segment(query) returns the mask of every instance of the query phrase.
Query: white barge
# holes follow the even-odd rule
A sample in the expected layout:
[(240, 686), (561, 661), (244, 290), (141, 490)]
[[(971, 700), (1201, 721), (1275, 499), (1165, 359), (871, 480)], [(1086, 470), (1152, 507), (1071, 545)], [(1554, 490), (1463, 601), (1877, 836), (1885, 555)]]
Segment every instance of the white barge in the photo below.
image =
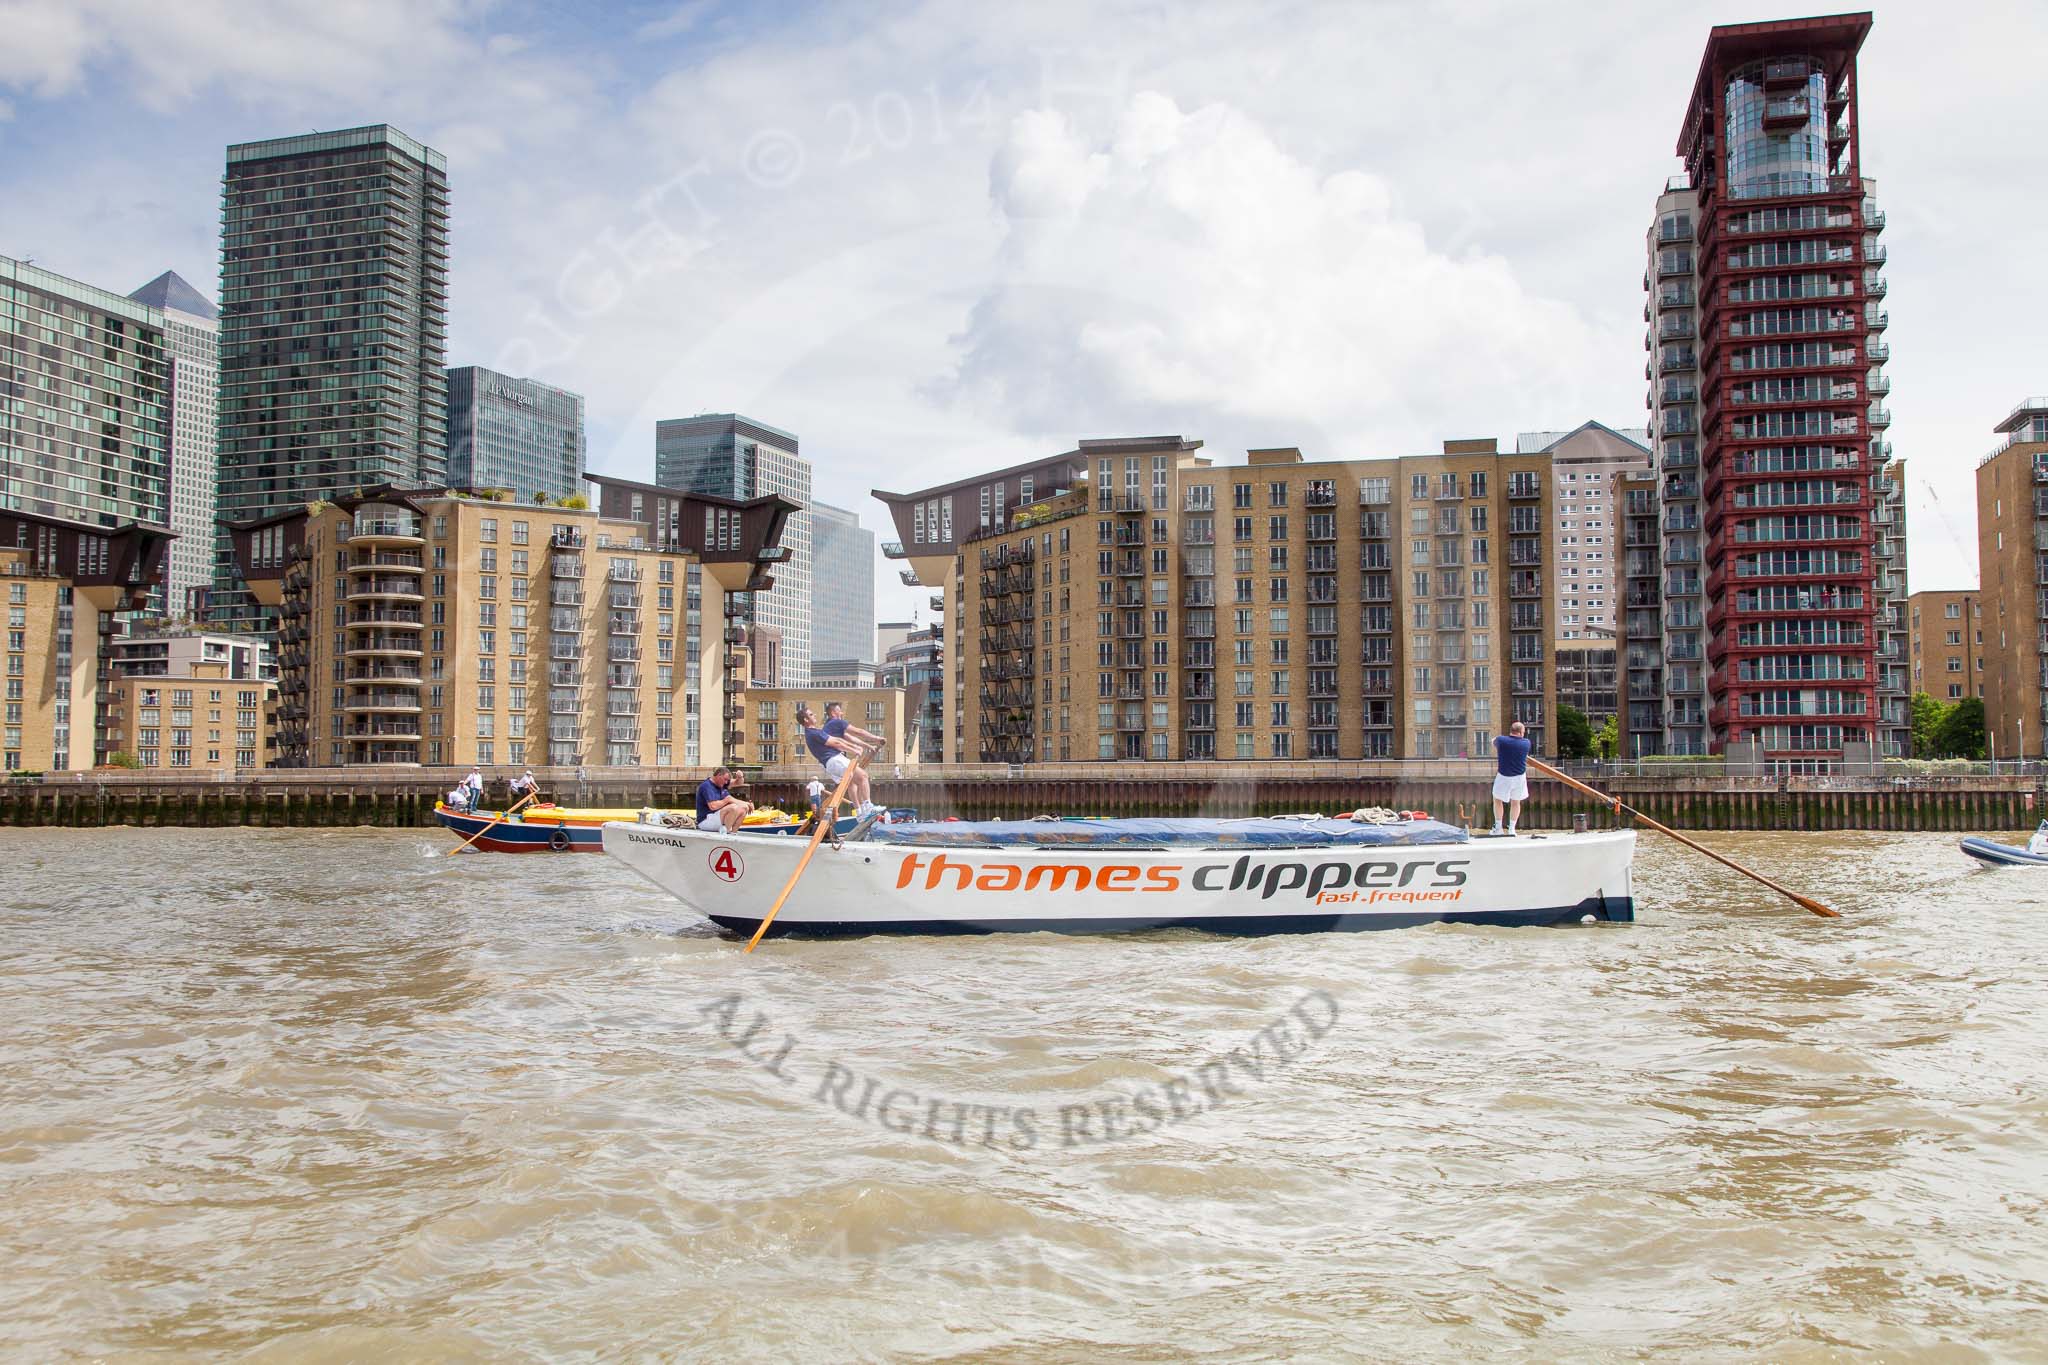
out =
[[(1542, 925), (1633, 920), (1631, 864), (1636, 836), (1629, 830), (1469, 839), (1463, 831), (1425, 820), (1376, 825), (1339, 820), (1075, 820), (878, 826), (865, 838), (821, 847), (770, 927), (771, 936), (1028, 932), (1099, 933), (1182, 927), (1234, 934), (1348, 931), (1437, 923)], [(806, 841), (615, 822), (603, 826), (603, 849), (727, 930), (751, 935), (797, 866)]]

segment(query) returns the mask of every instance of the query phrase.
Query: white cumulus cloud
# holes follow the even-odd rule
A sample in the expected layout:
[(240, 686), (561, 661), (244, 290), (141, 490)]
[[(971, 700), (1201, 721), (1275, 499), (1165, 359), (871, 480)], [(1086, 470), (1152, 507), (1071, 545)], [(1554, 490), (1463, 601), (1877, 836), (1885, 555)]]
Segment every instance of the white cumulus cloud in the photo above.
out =
[(1416, 223), (1403, 218), (1387, 183), (1364, 169), (1319, 169), (1294, 156), (1249, 115), (1221, 102), (1186, 110), (1164, 94), (1142, 93), (1129, 100), (1107, 139), (1093, 139), (1055, 111), (1020, 114), (992, 164), (991, 197), (1006, 234), (994, 280), (975, 305), (960, 343), (959, 368), (937, 392), (1044, 433), (1222, 429), (1285, 445), (1305, 431), (1373, 448), (1314, 451), (1324, 458), (1408, 449), (1454, 433), (1511, 431), (1531, 413), (1574, 412), (1588, 374), (1613, 365), (1616, 338), (1601, 335), (1571, 306), (1530, 293), (1500, 256), (1436, 251)]

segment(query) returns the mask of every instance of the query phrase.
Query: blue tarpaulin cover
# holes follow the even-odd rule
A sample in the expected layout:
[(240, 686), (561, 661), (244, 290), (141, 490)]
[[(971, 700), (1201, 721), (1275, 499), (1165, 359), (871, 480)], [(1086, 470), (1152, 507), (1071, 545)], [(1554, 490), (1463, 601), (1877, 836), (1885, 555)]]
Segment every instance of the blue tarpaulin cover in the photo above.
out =
[(869, 836), (874, 842), (949, 847), (1041, 846), (1246, 847), (1363, 847), (1463, 843), (1469, 838), (1464, 830), (1432, 819), (1380, 825), (1334, 819), (1070, 818), (1052, 821), (941, 822), (874, 826)]

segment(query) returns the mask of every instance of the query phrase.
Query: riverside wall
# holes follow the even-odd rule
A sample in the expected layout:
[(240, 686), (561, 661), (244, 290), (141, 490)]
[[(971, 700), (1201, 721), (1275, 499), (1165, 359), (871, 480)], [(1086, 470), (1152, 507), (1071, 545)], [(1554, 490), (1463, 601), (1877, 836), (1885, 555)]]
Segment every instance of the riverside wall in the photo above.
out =
[[(1027, 818), (1043, 814), (1218, 817), (1346, 811), (1362, 805), (1422, 810), (1452, 823), (1490, 823), (1490, 777), (1455, 765), (1328, 765), (1303, 770), (1231, 766), (1199, 772), (1089, 766), (1014, 769), (917, 769), (875, 775), (877, 798), (892, 806), (916, 807), (924, 818)], [(428, 827), (436, 800), (461, 777), (447, 770), (269, 770), (223, 781), (131, 772), (66, 774), (0, 784), (0, 827)], [(1654, 820), (1689, 830), (1984, 832), (2032, 829), (2048, 801), (2042, 777), (1607, 777), (1582, 775)], [(564, 805), (625, 808), (690, 806), (700, 772), (669, 770), (570, 770), (541, 774), (544, 794)], [(1565, 828), (1581, 813), (1596, 827), (1628, 822), (1603, 804), (1534, 775), (1524, 828)], [(752, 777), (746, 793), (757, 802), (798, 809), (810, 772), (769, 770)], [(503, 783), (493, 782), (487, 805), (501, 805)]]

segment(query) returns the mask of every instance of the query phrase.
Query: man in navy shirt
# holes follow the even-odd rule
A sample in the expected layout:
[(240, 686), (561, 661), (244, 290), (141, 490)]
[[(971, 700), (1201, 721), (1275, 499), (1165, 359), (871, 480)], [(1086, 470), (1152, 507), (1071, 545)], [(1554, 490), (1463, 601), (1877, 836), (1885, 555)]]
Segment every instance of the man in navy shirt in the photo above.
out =
[(728, 767), (720, 766), (696, 789), (695, 810), (698, 829), (706, 831), (731, 833), (740, 827), (745, 816), (754, 809), (750, 803), (729, 794), (734, 775)]
[[(832, 733), (819, 723), (816, 713), (809, 706), (799, 707), (797, 715), (806, 746), (814, 758), (823, 768), (834, 789), (863, 752), (862, 746), (845, 732), (847, 727), (841, 722), (838, 733)], [(865, 772), (855, 769), (847, 786), (865, 814)]]
[[(823, 729), (828, 737), (854, 740), (861, 750), (876, 749), (885, 742), (883, 736), (851, 725), (845, 718), (843, 702), (833, 701), (826, 704), (826, 718)], [(865, 768), (857, 769), (849, 787), (849, 793), (857, 803), (857, 814), (866, 814), (872, 808), (870, 777)]]
[(1533, 744), (1525, 736), (1526, 725), (1517, 719), (1511, 726), (1509, 735), (1494, 738), (1498, 771), (1493, 786), (1493, 800), (1495, 815), (1492, 833), (1498, 835), (1502, 833), (1503, 808), (1506, 807), (1506, 833), (1511, 836), (1515, 834), (1520, 809), (1528, 794), (1526, 771)]

